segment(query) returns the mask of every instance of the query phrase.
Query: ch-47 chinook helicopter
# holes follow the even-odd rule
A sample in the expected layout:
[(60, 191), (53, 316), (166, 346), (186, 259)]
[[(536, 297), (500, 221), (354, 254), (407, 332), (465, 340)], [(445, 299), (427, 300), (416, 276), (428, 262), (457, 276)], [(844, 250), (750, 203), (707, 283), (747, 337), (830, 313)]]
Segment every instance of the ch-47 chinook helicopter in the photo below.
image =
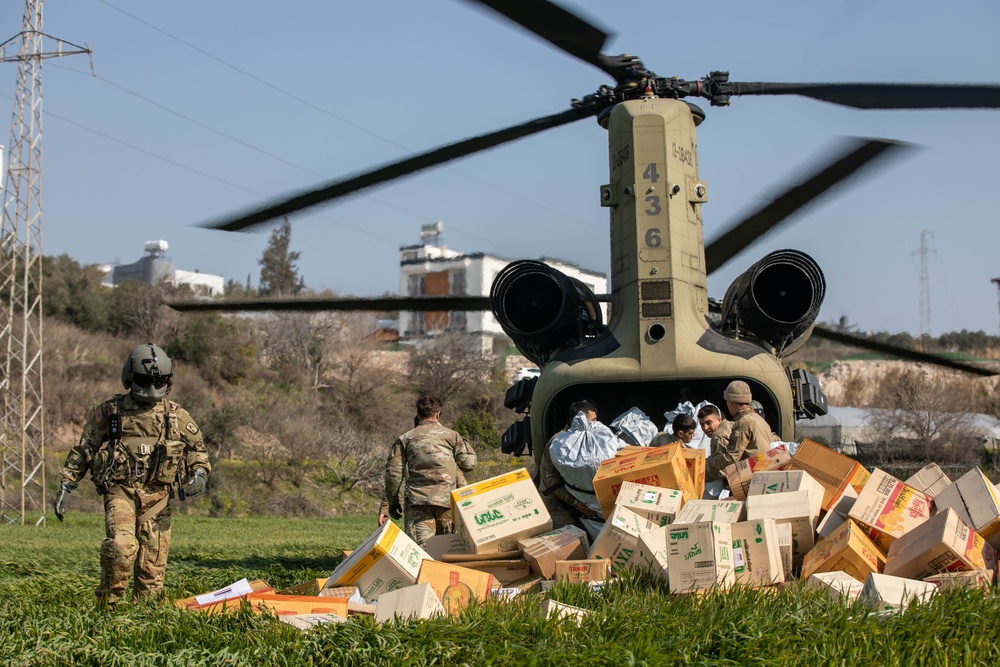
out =
[[(748, 382), (770, 425), (783, 440), (792, 439), (795, 417), (826, 413), (825, 399), (814, 377), (803, 371), (788, 371), (781, 360), (813, 335), (914, 360), (924, 361), (986, 375), (992, 372), (935, 356), (877, 344), (814, 325), (826, 289), (822, 271), (808, 255), (791, 249), (770, 253), (737, 278), (719, 303), (708, 298), (705, 279), (753, 241), (770, 232), (796, 211), (872, 162), (902, 148), (900, 143), (863, 139), (707, 245), (703, 238), (701, 207), (709, 193), (698, 172), (696, 129), (706, 114), (688, 98), (703, 98), (713, 106), (728, 106), (731, 97), (741, 95), (796, 95), (861, 109), (1000, 108), (1000, 86), (936, 84), (801, 83), (738, 83), (722, 71), (691, 81), (658, 76), (634, 56), (607, 56), (601, 52), (608, 35), (570, 12), (545, 0), (478, 0), (575, 57), (606, 72), (614, 81), (559, 113), (441, 147), (404, 160), (280, 198), (260, 208), (208, 224), (213, 229), (243, 230), (445, 162), (581, 119), (595, 117), (608, 134), (609, 178), (600, 189), (600, 204), (609, 209), (611, 237), (611, 295), (598, 295), (540, 261), (515, 261), (496, 277), (489, 297), (444, 297), (249, 301), (174, 305), (185, 310), (490, 310), (522, 353), (541, 367), (540, 377), (522, 381), (507, 391), (507, 406), (529, 416), (505, 434), (505, 451), (519, 454), (527, 443), (543, 443), (564, 424), (568, 405), (584, 396), (595, 401), (608, 416), (636, 405), (655, 418), (681, 400), (707, 399), (720, 404), (724, 386), (736, 378)], [(602, 321), (601, 300), (610, 300), (610, 322)]]

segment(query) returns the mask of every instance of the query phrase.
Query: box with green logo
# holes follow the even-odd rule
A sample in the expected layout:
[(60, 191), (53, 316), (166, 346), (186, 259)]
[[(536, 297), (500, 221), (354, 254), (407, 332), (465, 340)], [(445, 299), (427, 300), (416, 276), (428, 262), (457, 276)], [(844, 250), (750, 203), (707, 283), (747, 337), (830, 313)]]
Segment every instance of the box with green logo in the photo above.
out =
[(785, 581), (785, 574), (778, 542), (777, 526), (773, 519), (757, 519), (748, 521), (732, 524), (734, 571), (736, 583), (751, 586), (768, 586)]
[(673, 522), (684, 501), (682, 491), (624, 481), (615, 502), (616, 506), (622, 506), (627, 508), (659, 526), (663, 526)]
[(457, 489), (451, 493), (453, 515), (456, 533), (462, 536), (468, 553), (481, 554), (517, 550), (519, 540), (549, 531), (552, 527), (551, 518), (527, 470), (524, 468)]
[(358, 587), (361, 595), (369, 603), (375, 601), (382, 593), (413, 585), (419, 572), (422, 562), (431, 557), (392, 522), (388, 521), (376, 531), (336, 567), (326, 582), (325, 589), (351, 585)]
[(626, 507), (618, 505), (607, 519), (602, 529), (594, 541), (588, 554), (588, 559), (606, 559), (611, 561), (611, 568), (616, 571), (630, 566), (629, 562), (635, 552), (639, 536), (643, 533), (658, 528), (657, 524), (649, 521)]
[(724, 589), (732, 586), (735, 580), (732, 547), (732, 526), (728, 523), (708, 521), (668, 526), (668, 580), (671, 593), (689, 593), (718, 588)]

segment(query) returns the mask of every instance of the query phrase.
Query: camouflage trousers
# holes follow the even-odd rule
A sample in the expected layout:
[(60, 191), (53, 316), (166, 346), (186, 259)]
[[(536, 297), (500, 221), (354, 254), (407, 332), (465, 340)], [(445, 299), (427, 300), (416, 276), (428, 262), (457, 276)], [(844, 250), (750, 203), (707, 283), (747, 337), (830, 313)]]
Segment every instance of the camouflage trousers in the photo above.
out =
[(584, 527), (579, 519), (580, 515), (579, 511), (557, 497), (551, 495), (549, 496), (543, 496), (543, 503), (549, 513), (552, 520), (552, 530), (564, 527), (570, 525), (583, 529)]
[(153, 517), (139, 525), (138, 520), (146, 511), (169, 495), (169, 487), (161, 485), (140, 485), (133, 486), (113, 485), (104, 497), (106, 536), (100, 549), (101, 579), (95, 593), (99, 601), (113, 604), (126, 597), (130, 576), (134, 574), (133, 597), (138, 598), (157, 594), (162, 590), (170, 541), (171, 511), (169, 503)]
[(454, 532), (450, 508), (427, 505), (407, 505), (405, 509), (405, 531), (422, 549), (429, 538), (435, 535), (449, 534)]

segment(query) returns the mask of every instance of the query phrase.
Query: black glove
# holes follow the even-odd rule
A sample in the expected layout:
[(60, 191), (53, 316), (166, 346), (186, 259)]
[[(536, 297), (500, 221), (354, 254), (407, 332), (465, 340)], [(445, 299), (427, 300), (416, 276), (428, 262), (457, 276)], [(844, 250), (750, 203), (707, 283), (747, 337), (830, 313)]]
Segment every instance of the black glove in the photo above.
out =
[(389, 515), (392, 519), (397, 520), (401, 519), (403, 516), (403, 511), (401, 506), (398, 500), (391, 500), (389, 507)]
[(54, 512), (58, 520), (62, 523), (66, 510), (66, 500), (72, 489), (69, 482), (63, 480), (53, 502), (53, 506)]
[(208, 477), (203, 468), (195, 468), (193, 473), (183, 488), (187, 497), (192, 497), (204, 492), (206, 488)]

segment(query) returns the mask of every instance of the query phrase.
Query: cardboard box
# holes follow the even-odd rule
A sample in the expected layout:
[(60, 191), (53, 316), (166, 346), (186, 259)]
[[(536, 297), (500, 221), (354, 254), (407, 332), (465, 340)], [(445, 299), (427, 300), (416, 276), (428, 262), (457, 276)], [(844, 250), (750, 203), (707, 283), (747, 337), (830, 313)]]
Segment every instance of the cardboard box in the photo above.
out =
[(609, 517), (592, 545), (586, 558), (591, 559), (600, 558), (610, 560), (613, 569), (626, 567), (636, 548), (638, 537), (641, 533), (658, 527), (657, 525), (643, 518), (626, 507), (617, 506)]
[(746, 499), (751, 478), (754, 472), (758, 472), (784, 470), (791, 463), (791, 456), (784, 445), (780, 445), (753, 457), (741, 460), (727, 467), (724, 472), (727, 478), (732, 497), (742, 501)]
[(808, 473), (825, 488), (822, 509), (829, 509), (834, 499), (846, 485), (851, 484), (859, 491), (864, 482), (867, 472), (860, 463), (808, 439), (804, 439), (797, 449), (786, 470), (802, 470)]
[(964, 475), (938, 492), (934, 499), (935, 505), (939, 511), (949, 508), (955, 511), (962, 520), (977, 532), (996, 549), (1000, 549), (1000, 498), (994, 486), (977, 467)]
[(325, 597), (306, 595), (284, 595), (272, 593), (252, 593), (245, 597), (255, 611), (268, 611), (278, 616), (287, 615), (318, 614), (334, 614), (344, 618), (348, 618), (348, 602), (347, 598)]
[(355, 586), (341, 586), (343, 587), (323, 588), (316, 594), (322, 597), (342, 597), (348, 599), (349, 603), (355, 603), (366, 604), (365, 600), (360, 594), (360, 589)]
[(816, 588), (824, 590), (832, 600), (847, 602), (851, 604), (857, 600), (864, 588), (864, 583), (844, 571), (834, 571), (832, 572), (822, 572), (810, 575), (806, 581), (806, 586), (810, 588)]
[(593, 481), (594, 488), (605, 518), (612, 513), (622, 483), (629, 481), (647, 485), (680, 490), (685, 502), (694, 499), (696, 495), (694, 482), (691, 478), (680, 444), (677, 443), (655, 448), (645, 448), (628, 456), (617, 457), (604, 461), (598, 468)]
[(392, 522), (388, 521), (378, 529), (333, 570), (323, 589), (355, 584), (359, 588), (362, 596), (367, 602), (373, 602), (384, 592), (414, 584), (422, 562), (431, 557)]
[(348, 619), (332, 614), (295, 614), (279, 616), (279, 620), (296, 628), (302, 630), (306, 630), (323, 625), (334, 623), (344, 623)]
[(589, 542), (586, 532), (575, 526), (566, 526), (559, 529), (533, 537), (520, 540), (518, 544), (523, 557), (530, 565), (532, 571), (546, 579), (552, 579), (555, 572), (555, 561), (562, 560), (583, 559), (587, 557)]
[(915, 490), (889, 474), (876, 468), (847, 515), (859, 523), (882, 553), (887, 555), (889, 547), (894, 540), (927, 520), (933, 511), (934, 501), (927, 495)]
[(820, 484), (806, 472), (801, 470), (786, 470), (784, 471), (769, 471), (754, 473), (748, 488), (748, 497), (758, 495), (766, 495), (799, 491), (805, 491), (809, 493), (810, 503), (810, 512), (818, 517), (821, 513), (825, 491), (824, 487)]
[[(278, 591), (278, 594), (289, 595), (319, 595), (319, 593), (325, 586), (327, 578), (319, 578), (310, 580), (288, 588)], [(345, 597), (350, 597), (350, 595), (346, 595)], [(342, 596), (333, 596), (337, 598)]]
[(930, 583), (875, 573), (871, 573), (867, 579), (858, 600), (878, 611), (905, 611), (911, 602), (923, 603), (929, 600), (936, 590), (936, 586)]
[(356, 603), (349, 600), (348, 603), (348, 616), (370, 616), (374, 617), (377, 607), (375, 605), (364, 603)]
[(848, 519), (827, 537), (815, 545), (804, 557), (802, 569), (802, 578), (807, 578), (814, 574), (835, 571), (845, 572), (860, 582), (864, 582), (871, 573), (883, 573), (885, 566), (885, 557), (859, 526), (852, 520)]
[(699, 499), (704, 496), (707, 452), (702, 449), (694, 449), (682, 447), (681, 451), (685, 459), (685, 462), (694, 485), (695, 498)]
[(932, 463), (927, 465), (905, 481), (906, 484), (931, 497), (934, 498), (945, 488), (952, 483), (952, 482), (936, 463)]
[(659, 526), (663, 526), (673, 522), (684, 501), (682, 494), (679, 490), (652, 486), (630, 482), (623, 482), (616, 500), (616, 505), (626, 507), (649, 521)]
[(516, 550), (518, 540), (552, 530), (551, 518), (527, 470), (522, 468), (512, 472), (457, 489), (451, 494), (456, 533), (462, 535), (468, 552), (478, 554)]
[(530, 564), (525, 559), (515, 559), (513, 560), (489, 560), (464, 562), (460, 565), (466, 568), (493, 575), (495, 582), (494, 586), (499, 584), (504, 586), (532, 575)]
[(991, 592), (994, 579), (990, 573), (980, 570), (972, 571), (939, 573), (924, 578), (925, 582), (933, 584), (942, 592), (964, 588), (975, 588), (987, 592)]
[(592, 612), (588, 610), (569, 605), (563, 604), (551, 599), (545, 599), (541, 605), (541, 612), (543, 617), (561, 619), (568, 618), (574, 620), (577, 625), (581, 625), (584, 618)]
[(857, 499), (858, 493), (852, 486), (847, 485), (834, 500), (831, 507), (821, 519), (816, 531), (819, 538), (825, 538), (842, 523), (847, 520), (850, 511)]
[(954, 510), (949, 508), (937, 514), (890, 544), (884, 574), (922, 580), (934, 574), (945, 572), (980, 570), (994, 573), (997, 565), (997, 554), (994, 548), (964, 522)]
[(587, 559), (583, 560), (562, 560), (556, 562), (555, 575), (555, 580), (573, 583), (603, 581), (608, 578), (610, 561), (605, 559)]
[(718, 501), (698, 499), (687, 503), (674, 520), (674, 524), (687, 523), (695, 523), (707, 521), (723, 522), (732, 524), (742, 520), (745, 515), (743, 502), (730, 500)]
[(757, 519), (731, 525), (733, 545), (733, 562), (735, 583), (750, 586), (769, 586), (786, 580), (779, 547), (776, 524), (773, 519)]
[(443, 555), (457, 555), (468, 554), (463, 537), (459, 534), (454, 534), (435, 535), (429, 538), (423, 547), (429, 556), (435, 560), (443, 560)]
[(668, 534), (669, 526), (662, 526), (650, 531), (646, 531), (639, 535), (635, 551), (626, 566), (629, 569), (637, 569), (644, 570), (656, 577), (668, 582), (668, 563), (669, 539)]
[(668, 526), (668, 580), (671, 593), (689, 593), (716, 588), (729, 588), (734, 582), (731, 524), (708, 521), (681, 525), (675, 524)]
[(793, 572), (793, 546), (792, 527), (790, 523), (780, 523), (776, 522), (776, 530), (780, 554), (785, 577), (785, 581), (791, 581)]
[(429, 583), (425, 582), (421, 584), (386, 592), (380, 596), (375, 613), (375, 621), (379, 623), (415, 619), (428, 619), (445, 615), (445, 611), (438, 597)]
[(516, 589), (523, 593), (533, 591), (537, 591), (541, 589), (541, 585), (544, 580), (541, 576), (535, 575), (529, 575), (529, 576), (517, 581), (509, 583), (503, 588), (512, 589)]
[(445, 612), (450, 615), (457, 615), (474, 601), (482, 602), (490, 598), (495, 576), (489, 573), (449, 563), (425, 559), (420, 569), (416, 584), (429, 583), (440, 601)]
[[(221, 611), (232, 611), (240, 608), (245, 595), (227, 599), (221, 599), (216, 602), (201, 604), (197, 601), (197, 595), (175, 600), (173, 605), (180, 609), (185, 609), (193, 611), (199, 611), (207, 613), (217, 613)], [(273, 588), (261, 579), (248, 582), (251, 592), (273, 592)]]
[(792, 551), (793, 567), (800, 567), (804, 557), (815, 543), (815, 530), (818, 523), (818, 516), (813, 512), (815, 495), (807, 491), (795, 491), (777, 494), (749, 496), (746, 502), (748, 520), (769, 518), (774, 519), (778, 524), (787, 523), (792, 527)]

